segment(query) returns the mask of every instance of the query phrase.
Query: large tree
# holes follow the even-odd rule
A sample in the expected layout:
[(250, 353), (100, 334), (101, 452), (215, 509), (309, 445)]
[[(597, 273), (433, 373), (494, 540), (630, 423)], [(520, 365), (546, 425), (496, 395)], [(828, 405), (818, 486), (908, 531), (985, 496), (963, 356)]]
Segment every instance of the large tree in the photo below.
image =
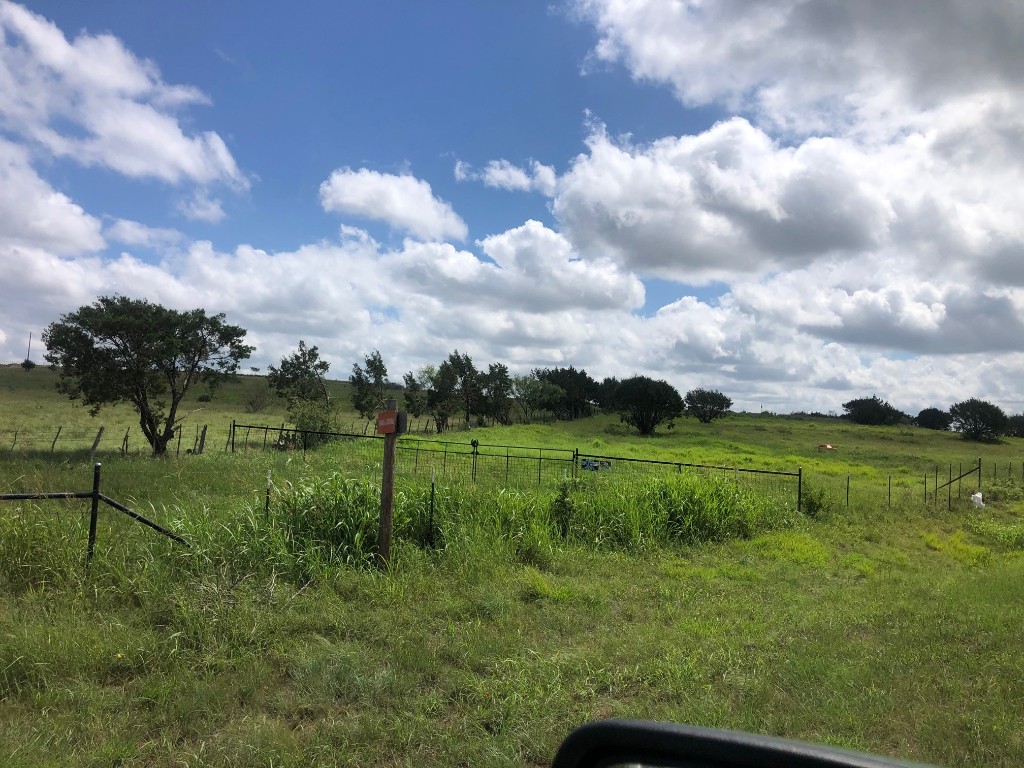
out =
[(719, 391), (697, 388), (687, 392), (684, 401), (685, 412), (687, 416), (693, 416), (703, 423), (709, 423), (714, 420), (725, 416), (732, 405), (731, 399)]
[(677, 390), (663, 380), (656, 381), (644, 376), (636, 376), (619, 382), (615, 390), (615, 402), (622, 421), (636, 428), (640, 435), (651, 435), (662, 422), (671, 420), (683, 414), (684, 403)]
[(867, 425), (895, 425), (909, 420), (909, 417), (876, 395), (870, 397), (853, 399), (841, 405), (846, 413), (842, 416), (856, 424)]
[(560, 399), (544, 407), (552, 411), (558, 419), (573, 420), (590, 416), (593, 412), (593, 407), (598, 397), (598, 383), (583, 369), (577, 370), (572, 365), (566, 368), (536, 369), (532, 374), (539, 380), (553, 384), (561, 389), (562, 395)]
[(105, 404), (131, 403), (139, 414), (141, 428), (155, 455), (163, 455), (179, 421), (179, 408), (187, 391), (198, 380), (213, 387), (223, 378), (236, 372), (241, 361), (248, 358), (254, 348), (244, 344), (245, 329), (224, 323), (224, 314), (208, 316), (202, 308), (181, 312), (142, 300), (116, 296), (102, 297), (49, 325), (43, 335), (47, 360), (59, 371), (58, 391), (89, 406), (95, 416)]
[(951, 405), (949, 412), (952, 418), (953, 429), (961, 433), (963, 439), (984, 442), (993, 442), (1003, 433), (1009, 423), (1007, 417), (1003, 410), (992, 403), (974, 398)]

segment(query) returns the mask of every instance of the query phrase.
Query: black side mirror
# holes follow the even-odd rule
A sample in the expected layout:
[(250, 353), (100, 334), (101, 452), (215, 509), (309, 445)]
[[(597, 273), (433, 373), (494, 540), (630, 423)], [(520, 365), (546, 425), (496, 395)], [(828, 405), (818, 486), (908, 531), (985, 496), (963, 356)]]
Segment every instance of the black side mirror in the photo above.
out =
[(655, 768), (883, 768), (923, 766), (891, 759), (773, 737), (693, 726), (629, 720), (609, 720), (587, 724), (572, 732), (558, 750), (552, 768), (634, 768), (639, 766)]

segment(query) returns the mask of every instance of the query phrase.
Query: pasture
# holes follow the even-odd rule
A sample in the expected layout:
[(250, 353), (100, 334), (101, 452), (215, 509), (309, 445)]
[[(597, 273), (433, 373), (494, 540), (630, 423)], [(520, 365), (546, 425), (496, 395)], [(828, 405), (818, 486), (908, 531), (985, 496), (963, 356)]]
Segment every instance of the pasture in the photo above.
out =
[[(340, 444), (302, 453), (222, 451), (231, 419), (276, 424), (285, 418), (277, 403), (254, 415), (243, 412), (244, 390), (253, 376), (194, 404), (185, 429), (210, 424), (207, 454), (159, 460), (100, 448), (105, 493), (184, 535), (193, 547), (184, 548), (110, 510), (101, 514), (96, 558), (86, 569), (87, 502), (0, 503), (0, 761), (5, 765), (546, 765), (567, 731), (586, 720), (615, 716), (659, 719), (774, 734), (946, 765), (1007, 766), (1024, 764), (1024, 643), (1021, 639), (1024, 533), (1020, 441), (982, 447), (924, 429), (856, 427), (836, 421), (739, 414), (709, 425), (684, 420), (648, 439), (635, 438), (616, 418), (472, 430), (481, 443), (574, 448), (594, 454), (787, 470), (802, 466), (814, 514), (796, 513), (795, 504), (707, 479), (593, 476), (533, 491), (439, 483), (432, 508), (424, 480), (400, 482), (394, 563), (386, 573), (366, 566), (376, 498), (371, 465), (357, 478)], [(92, 464), (84, 446), (49, 448), (57, 426), (88, 433), (99, 422), (116, 434), (134, 426), (130, 409), (114, 409), (95, 418), (52, 393), (52, 372), (0, 367), (0, 492), (89, 490)], [(976, 510), (963, 496), (924, 501), (923, 477), (980, 459), (987, 506)], [(33, 448), (3, 444), (15, 430), (52, 435)], [(269, 469), (274, 485), (268, 508), (264, 483)]]

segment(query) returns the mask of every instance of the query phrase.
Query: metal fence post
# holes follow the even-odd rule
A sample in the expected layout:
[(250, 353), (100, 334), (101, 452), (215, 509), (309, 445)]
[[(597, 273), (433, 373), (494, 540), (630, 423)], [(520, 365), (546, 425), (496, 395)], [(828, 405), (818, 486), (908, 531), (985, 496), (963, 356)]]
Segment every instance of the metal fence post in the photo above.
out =
[(94, 553), (100, 495), (101, 464), (97, 462), (94, 466), (93, 488), (91, 498), (91, 507), (90, 522), (87, 552), (87, 564), (91, 563), (92, 558)]
[(797, 509), (798, 513), (802, 511), (802, 466), (798, 468), (798, 500)]

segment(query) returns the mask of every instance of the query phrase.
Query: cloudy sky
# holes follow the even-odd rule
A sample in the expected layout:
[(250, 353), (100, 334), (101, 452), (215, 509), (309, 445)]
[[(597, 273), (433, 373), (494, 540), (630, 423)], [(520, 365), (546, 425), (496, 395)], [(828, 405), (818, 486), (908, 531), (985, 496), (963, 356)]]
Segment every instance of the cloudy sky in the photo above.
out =
[(678, 386), (720, 388), (742, 409), (839, 411), (849, 398), (878, 394), (908, 413), (974, 396), (1024, 411), (1024, 9), (1019, 0), (563, 0), (536, 2), (247, 3), (240, 0), (118, 3), (41, 0), (26, 6), (0, 0), (0, 362), (18, 362), (48, 323), (101, 295), (124, 294), (183, 309), (200, 306), (248, 329), (258, 367), (294, 350), (300, 338), (318, 346), (338, 379), (377, 347), (394, 377), (460, 349), (481, 365), (501, 360), (517, 371), (573, 364), (596, 376), (647, 374)]

